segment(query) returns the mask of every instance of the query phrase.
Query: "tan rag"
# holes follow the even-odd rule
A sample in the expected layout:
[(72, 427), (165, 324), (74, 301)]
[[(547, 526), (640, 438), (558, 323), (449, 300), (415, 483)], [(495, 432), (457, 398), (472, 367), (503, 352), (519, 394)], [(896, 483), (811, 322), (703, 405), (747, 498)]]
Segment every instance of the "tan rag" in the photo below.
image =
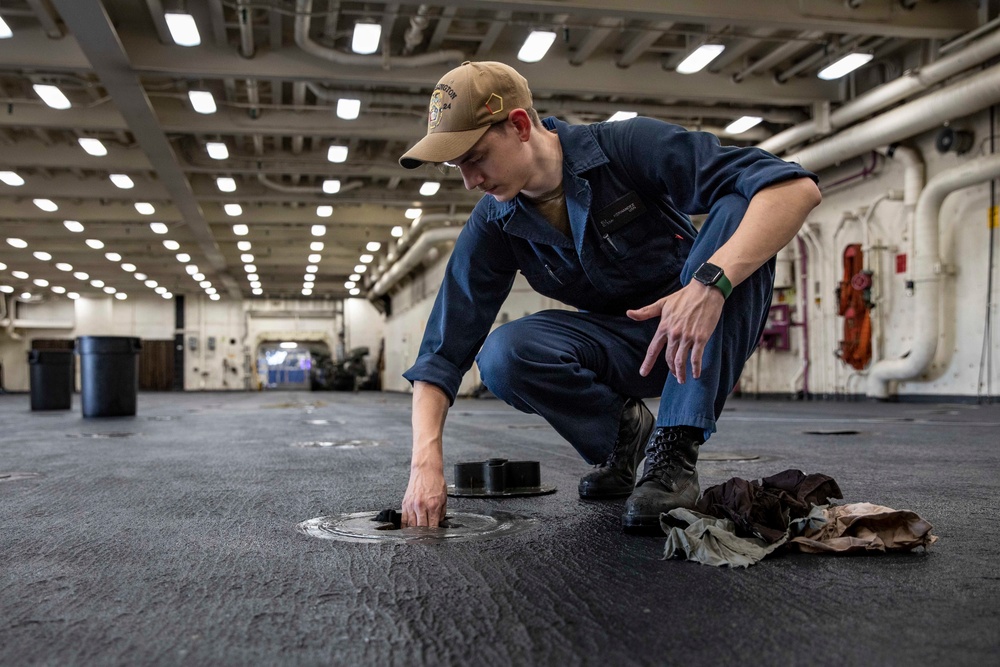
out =
[[(853, 552), (907, 550), (920, 546), (926, 548), (937, 541), (937, 537), (930, 534), (931, 524), (912, 511), (894, 509), (869, 503), (856, 503), (838, 506), (816, 506), (807, 518), (799, 520), (801, 533), (788, 541), (797, 545), (798, 549), (808, 553), (831, 552), (846, 553)], [(791, 534), (799, 532), (792, 526)]]

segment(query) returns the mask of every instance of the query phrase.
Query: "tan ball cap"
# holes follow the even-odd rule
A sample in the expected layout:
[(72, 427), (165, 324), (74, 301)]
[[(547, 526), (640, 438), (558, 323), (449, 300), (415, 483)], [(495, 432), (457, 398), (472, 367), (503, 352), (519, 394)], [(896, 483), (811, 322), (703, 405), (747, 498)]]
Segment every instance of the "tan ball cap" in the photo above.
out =
[(429, 103), (427, 134), (398, 160), (404, 168), (413, 169), (425, 163), (440, 163), (456, 159), (468, 151), (485, 133), (492, 124), (506, 119), (512, 109), (519, 108), (528, 109), (532, 107), (532, 96), (526, 80), (517, 71), (505, 64), (491, 61), (475, 62), (467, 61), (442, 77), (435, 87)]

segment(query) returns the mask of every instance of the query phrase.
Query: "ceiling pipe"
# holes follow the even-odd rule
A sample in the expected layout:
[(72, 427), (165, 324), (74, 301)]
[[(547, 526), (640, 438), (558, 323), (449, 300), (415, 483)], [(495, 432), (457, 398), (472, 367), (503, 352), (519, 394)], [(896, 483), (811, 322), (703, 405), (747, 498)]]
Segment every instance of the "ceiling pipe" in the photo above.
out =
[(369, 301), (374, 301), (388, 292), (390, 288), (420, 264), (435, 247), (443, 243), (454, 242), (462, 230), (462, 227), (445, 227), (424, 232), (406, 254), (386, 271), (375, 283), (366, 295)]
[(944, 270), (939, 253), (940, 211), (945, 198), (952, 192), (1000, 177), (1000, 154), (975, 159), (938, 174), (929, 181), (920, 196), (916, 207), (914, 231), (914, 270), (912, 278), (915, 285), (914, 324), (912, 328), (914, 339), (909, 351), (903, 357), (878, 362), (869, 369), (867, 393), (869, 397), (883, 399), (888, 397), (888, 383), (892, 380), (907, 380), (916, 378), (926, 371), (936, 354), (939, 332), (940, 281)]
[(311, 23), (312, 0), (296, 0), (295, 32), (295, 42), (300, 48), (308, 53), (340, 65), (367, 67), (420, 67), (451, 62), (457, 64), (467, 59), (465, 54), (459, 50), (442, 51), (415, 56), (392, 56), (383, 58), (382, 56), (349, 54), (320, 45), (308, 37)]
[(428, 5), (420, 5), (417, 9), (416, 13), (410, 20), (410, 25), (404, 35), (404, 47), (403, 54), (408, 56), (422, 43), (425, 31), (429, 25), (430, 21), (428, 17), (429, 9)]
[(878, 147), (902, 141), (922, 132), (932, 129), (956, 118), (964, 117), (1000, 102), (1000, 64), (988, 69), (847, 129), (830, 138), (804, 148), (796, 153), (784, 156), (786, 160), (800, 163), (806, 169), (817, 171), (851, 158)]
[[(984, 62), (1000, 54), (1000, 29), (985, 36), (961, 51), (909, 72), (894, 80), (870, 91), (847, 103), (829, 115), (829, 133), (840, 129), (917, 93), (921, 92), (946, 79)], [(779, 155), (788, 149), (824, 134), (817, 120), (810, 120), (783, 131), (758, 144), (759, 148)]]
[(237, 0), (237, 13), (240, 35), (240, 53), (243, 58), (252, 59), (255, 54), (255, 48), (251, 12), (248, 0)]
[(813, 42), (823, 36), (823, 32), (813, 31), (801, 33), (795, 41), (790, 41), (778, 47), (766, 55), (733, 75), (732, 80), (737, 84), (751, 74), (759, 70), (768, 68), (779, 63), (788, 58), (792, 57), (809, 46)]
[[(260, 183), (265, 186), (276, 191), (289, 194), (324, 194), (323, 190), (321, 186), (289, 186), (270, 180), (264, 173), (258, 173), (257, 178)], [(353, 190), (363, 186), (363, 181), (353, 181), (342, 185), (339, 192), (343, 192)]]

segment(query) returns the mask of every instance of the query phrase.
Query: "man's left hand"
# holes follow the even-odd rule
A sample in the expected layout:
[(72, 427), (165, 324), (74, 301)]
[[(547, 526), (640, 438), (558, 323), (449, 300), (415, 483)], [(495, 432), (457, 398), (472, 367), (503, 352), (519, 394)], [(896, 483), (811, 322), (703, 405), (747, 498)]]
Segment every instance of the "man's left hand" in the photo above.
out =
[(700, 378), (705, 345), (718, 324), (725, 299), (719, 289), (693, 281), (680, 290), (644, 307), (626, 312), (627, 316), (636, 321), (644, 321), (659, 315), (660, 322), (648, 348), (639, 372), (642, 377), (648, 376), (660, 351), (664, 349), (664, 357), (669, 369), (681, 384), (685, 383), (687, 361), (690, 356), (693, 379)]

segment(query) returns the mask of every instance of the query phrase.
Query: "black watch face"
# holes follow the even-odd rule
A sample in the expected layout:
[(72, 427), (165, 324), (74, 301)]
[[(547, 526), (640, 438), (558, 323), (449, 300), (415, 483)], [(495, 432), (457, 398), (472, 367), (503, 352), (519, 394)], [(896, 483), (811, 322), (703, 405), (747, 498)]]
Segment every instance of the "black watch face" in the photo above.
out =
[(693, 276), (695, 279), (707, 285), (713, 285), (723, 276), (723, 271), (721, 268), (711, 264), (705, 263), (697, 269)]

